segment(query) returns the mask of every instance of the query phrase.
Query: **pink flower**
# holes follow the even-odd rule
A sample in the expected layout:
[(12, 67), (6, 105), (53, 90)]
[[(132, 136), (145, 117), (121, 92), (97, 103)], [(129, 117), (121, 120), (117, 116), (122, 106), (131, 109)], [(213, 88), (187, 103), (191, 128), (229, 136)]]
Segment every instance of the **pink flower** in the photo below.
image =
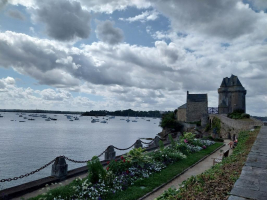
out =
[(188, 142), (185, 138), (184, 141), (186, 144)]

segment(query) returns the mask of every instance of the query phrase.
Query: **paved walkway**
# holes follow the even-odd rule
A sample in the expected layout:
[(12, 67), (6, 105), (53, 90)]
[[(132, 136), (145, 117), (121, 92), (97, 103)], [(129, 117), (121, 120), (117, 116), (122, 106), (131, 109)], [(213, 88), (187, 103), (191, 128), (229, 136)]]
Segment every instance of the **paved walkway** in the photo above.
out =
[(267, 126), (262, 126), (260, 131), (252, 148), (248, 155), (246, 163), (243, 167), (242, 172), (239, 178), (236, 182), (231, 192), (230, 191), (231, 196), (227, 200), (242, 200), (246, 199), (267, 200)]
[[(225, 151), (229, 149), (229, 145), (227, 144), (231, 141), (229, 140), (225, 140), (224, 142), (226, 145), (219, 150), (209, 156), (201, 162), (191, 168), (183, 174), (175, 179), (171, 182), (166, 185), (162, 188), (157, 191), (156, 191), (149, 196), (144, 199), (147, 200), (153, 200), (159, 196), (166, 190), (171, 187), (178, 189), (180, 184), (185, 180), (189, 178), (193, 175), (195, 176), (196, 175), (200, 174), (213, 166), (213, 159), (211, 158), (217, 158), (222, 157), (221, 154), (221, 150)], [(232, 152), (232, 148), (229, 153), (229, 156)]]

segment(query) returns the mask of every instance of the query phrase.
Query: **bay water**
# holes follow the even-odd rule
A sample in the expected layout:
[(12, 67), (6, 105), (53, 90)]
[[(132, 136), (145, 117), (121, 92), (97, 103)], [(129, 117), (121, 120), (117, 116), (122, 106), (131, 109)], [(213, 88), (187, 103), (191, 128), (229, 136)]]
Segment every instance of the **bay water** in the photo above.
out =
[[(25, 114), (20, 117), (18, 113), (10, 113), (0, 113), (4, 117), (0, 117), (0, 179), (11, 178), (25, 174), (38, 169), (58, 156), (63, 155), (75, 160), (81, 161), (90, 159), (94, 156), (103, 152), (109, 145), (113, 145), (119, 148), (126, 148), (132, 145), (138, 138), (153, 138), (162, 130), (159, 126), (160, 119), (146, 118), (140, 118), (130, 117), (130, 122), (126, 122), (127, 117), (121, 117), (117, 116), (111, 120), (106, 117), (98, 117), (99, 121), (107, 120), (107, 123), (91, 123), (92, 117), (79, 117), (79, 120), (69, 121), (65, 115), (61, 114), (45, 114), (49, 117), (56, 118), (56, 121), (45, 121), (45, 118), (40, 117), (43, 113), (35, 117), (29, 116), (29, 113)], [(51, 176), (51, 165), (34, 174), (27, 177), (9, 182), (0, 183), (0, 190), (49, 176)], [(86, 164), (78, 164), (67, 161), (68, 166), (68, 170), (84, 166)], [(129, 151), (116, 151), (116, 155), (120, 155)], [(36, 119), (31, 121), (23, 117)], [(101, 161), (105, 156), (100, 156)], [(131, 122), (135, 120), (138, 122)]]

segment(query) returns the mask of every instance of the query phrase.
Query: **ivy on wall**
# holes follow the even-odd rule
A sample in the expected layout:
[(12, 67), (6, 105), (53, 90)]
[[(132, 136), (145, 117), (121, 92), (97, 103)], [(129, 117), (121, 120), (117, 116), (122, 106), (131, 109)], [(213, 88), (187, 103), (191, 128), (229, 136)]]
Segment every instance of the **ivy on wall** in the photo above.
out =
[(216, 129), (216, 132), (219, 133), (220, 133), (221, 125), (221, 120), (218, 118), (214, 117), (212, 121), (212, 128), (213, 130)]

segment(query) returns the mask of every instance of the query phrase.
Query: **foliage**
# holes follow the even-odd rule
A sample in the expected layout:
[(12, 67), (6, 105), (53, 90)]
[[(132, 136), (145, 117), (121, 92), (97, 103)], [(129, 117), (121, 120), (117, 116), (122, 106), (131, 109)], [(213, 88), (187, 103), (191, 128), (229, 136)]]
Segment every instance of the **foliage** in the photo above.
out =
[(169, 188), (168, 190), (164, 191), (164, 193), (163, 193), (158, 197), (154, 200), (165, 200), (166, 198), (170, 198), (171, 196), (175, 196), (177, 193), (177, 189), (173, 188)]
[(164, 149), (164, 145), (162, 140), (160, 140), (159, 143), (159, 147), (160, 151), (163, 151)]
[(187, 147), (186, 143), (182, 142), (183, 143), (178, 143), (175, 148), (179, 151), (186, 155), (188, 155), (190, 153), (189, 150), (188, 145)]
[(220, 142), (224, 142), (224, 139), (222, 138), (214, 138), (211, 136), (207, 136), (209, 137), (204, 137), (201, 139), (206, 140), (210, 140)]
[(172, 148), (175, 148), (176, 143), (175, 142), (172, 137), (170, 133), (168, 136), (168, 137), (171, 143)]
[(209, 123), (208, 123), (205, 128), (205, 130), (207, 133), (210, 129), (211, 131), (211, 127)]
[(180, 131), (184, 128), (183, 127), (182, 123), (178, 122), (175, 118), (175, 116), (174, 112), (170, 112), (163, 115), (163, 116), (160, 122), (160, 125), (159, 126), (163, 128), (171, 128), (176, 130), (174, 131)]
[(218, 132), (216, 133), (220, 133), (221, 126), (221, 122), (219, 118), (214, 117), (212, 121), (212, 127), (214, 131), (214, 129)]
[(185, 141), (187, 142), (192, 143), (195, 137), (195, 134), (194, 134), (190, 132), (188, 132), (184, 133), (184, 134), (181, 138), (180, 140), (183, 141), (187, 140)]
[(230, 113), (226, 116), (233, 119), (243, 119), (250, 118), (250, 115), (243, 112), (245, 111), (241, 109), (236, 109), (238, 110), (235, 110), (231, 113)]
[(106, 173), (106, 172), (103, 168), (102, 164), (100, 162), (98, 157), (96, 156), (95, 156), (87, 163), (88, 169), (88, 173), (89, 173), (88, 177), (89, 181), (93, 183), (93, 184), (98, 183), (100, 179), (105, 179)]
[(126, 159), (128, 161), (133, 165), (135, 166), (139, 166), (144, 167), (145, 163), (148, 163), (149, 159), (149, 158), (144, 152), (144, 148), (143, 150), (140, 146), (139, 148), (135, 148), (133, 149), (127, 154)]
[(118, 160), (111, 160), (107, 168), (105, 169), (112, 171), (115, 175), (116, 173), (116, 175), (126, 171), (130, 166), (131, 168), (131, 164), (129, 160), (125, 161), (127, 160), (122, 156), (121, 156), (120, 160), (116, 161)]
[(197, 121), (193, 122), (188, 122), (186, 123), (192, 124), (196, 124), (197, 126), (201, 126), (201, 121)]
[(160, 111), (154, 110), (156, 111), (135, 111), (131, 109), (128, 109), (126, 110), (109, 111), (105, 110), (95, 110), (88, 111), (82, 114), (82, 116), (104, 116), (108, 115), (115, 116), (125, 116), (142, 117), (156, 117), (160, 118), (161, 116), (161, 115)]

